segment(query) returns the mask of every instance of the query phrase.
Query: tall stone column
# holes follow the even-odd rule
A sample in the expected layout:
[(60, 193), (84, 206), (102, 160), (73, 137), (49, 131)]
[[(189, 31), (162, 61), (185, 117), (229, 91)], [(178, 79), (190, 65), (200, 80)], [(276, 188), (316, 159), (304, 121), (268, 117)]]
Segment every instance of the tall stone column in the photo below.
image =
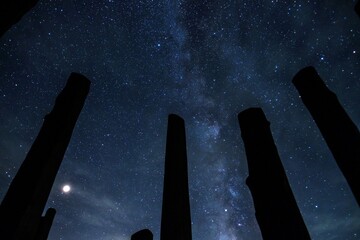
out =
[(289, 184), (270, 130), (270, 124), (267, 120), (263, 112), (260, 108), (251, 108), (239, 113), (238, 118), (247, 158), (249, 174), (246, 183), (250, 189), (254, 203), (256, 218), (258, 223), (264, 240), (290, 240), (302, 240), (311, 239), (298, 207)]
[(360, 206), (360, 134), (358, 129), (341, 105), (334, 93), (328, 89), (316, 71), (314, 67), (306, 67), (298, 72), (293, 79), (293, 82), (299, 93), (303, 102), (309, 111), (317, 125), (333, 155), (339, 167), (347, 181), (354, 195), (359, 206)]
[(191, 225), (191, 221), (189, 197), (188, 180), (187, 164), (186, 141), (184, 120), (177, 115), (171, 114), (168, 119), (168, 123), (166, 149), (165, 164), (164, 183), (162, 208), (161, 229), (160, 240), (192, 240)]
[(153, 236), (152, 232), (148, 229), (144, 229), (142, 230), (141, 230), (137, 232), (131, 236), (131, 240), (153, 240)]
[(41, 217), (40, 223), (35, 239), (38, 240), (47, 240), (56, 212), (57, 211), (53, 208), (49, 208), (46, 213), (45, 216)]
[(0, 2), (0, 37), (15, 24), (29, 11), (36, 5), (39, 0), (3, 0), (1, 1)]
[(43, 212), (55, 178), (70, 140), (74, 128), (79, 115), (83, 107), (90, 85), (90, 81), (82, 75), (72, 72), (65, 87), (57, 98), (53, 109), (45, 118), (40, 131), (19, 170), (12, 182), (0, 206), (0, 238), (10, 240), (34, 240), (40, 226), (42, 212)]

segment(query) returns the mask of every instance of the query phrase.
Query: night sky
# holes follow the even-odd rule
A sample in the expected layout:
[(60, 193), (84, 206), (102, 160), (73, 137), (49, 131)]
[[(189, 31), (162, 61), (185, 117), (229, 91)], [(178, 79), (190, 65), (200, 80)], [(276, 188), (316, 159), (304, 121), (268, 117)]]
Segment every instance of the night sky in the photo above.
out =
[[(293, 76), (303, 67), (313, 65), (329, 88), (334, 91), (356, 125), (360, 127), (360, 19), (354, 11), (355, 0), (284, 1), (196, 0), (159, 1), (153, 0), (50, 0), (41, 1), (0, 39), (0, 199), (2, 199), (39, 130), (44, 116), (51, 110), (57, 95), (63, 88), (71, 72), (80, 72), (92, 81), (90, 92), (77, 124), (48, 201), (48, 207), (56, 207), (57, 213), (49, 236), (49, 240), (129, 240), (132, 233), (147, 227), (154, 233), (154, 239), (159, 239), (167, 120), (168, 114), (175, 113), (183, 117), (186, 124), (193, 240), (254, 240), (261, 239), (249, 190), (245, 183), (247, 175), (247, 163), (237, 118), (238, 113), (250, 107), (261, 107), (271, 123), (271, 130), (293, 191), (312, 238), (316, 240), (360, 240), (360, 210), (346, 182), (314, 122), (291, 82)], [(67, 183), (71, 186), (70, 192), (64, 193), (61, 188)]]

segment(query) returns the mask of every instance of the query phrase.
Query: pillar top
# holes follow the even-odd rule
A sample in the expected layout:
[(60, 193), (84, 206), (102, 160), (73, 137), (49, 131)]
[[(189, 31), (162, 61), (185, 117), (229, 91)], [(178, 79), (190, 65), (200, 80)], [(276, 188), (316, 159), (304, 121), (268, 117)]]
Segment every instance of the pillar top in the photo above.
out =
[(88, 89), (90, 88), (90, 80), (83, 75), (79, 73), (73, 72), (70, 75), (66, 84), (66, 87), (72, 87)]
[(269, 124), (263, 111), (261, 108), (249, 108), (243, 111), (238, 114), (238, 118), (240, 125), (241, 129), (246, 128), (250, 126), (256, 126), (260, 124), (264, 124), (264, 123), (268, 125)]
[(302, 69), (294, 76), (292, 81), (296, 88), (300, 91), (308, 91), (315, 90), (321, 88), (326, 88), (325, 84), (318, 74), (316, 70), (313, 66), (309, 66)]
[(148, 229), (143, 229), (135, 233), (131, 236), (131, 240), (151, 240), (153, 239), (153, 235), (151, 231)]
[(169, 118), (180, 119), (182, 119), (179, 115), (172, 113), (170, 115), (169, 113)]
[(169, 114), (168, 119), (168, 120), (173, 122), (184, 123), (184, 119), (179, 116), (180, 115), (174, 114)]

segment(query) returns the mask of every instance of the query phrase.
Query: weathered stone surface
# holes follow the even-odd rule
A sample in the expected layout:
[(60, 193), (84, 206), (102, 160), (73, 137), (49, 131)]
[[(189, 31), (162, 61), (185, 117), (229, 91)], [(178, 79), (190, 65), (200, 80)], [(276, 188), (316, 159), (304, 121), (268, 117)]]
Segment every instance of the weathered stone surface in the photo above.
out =
[(299, 93), (303, 102), (309, 111), (322, 134), (339, 167), (347, 181), (360, 207), (360, 134), (357, 127), (341, 105), (335, 93), (329, 90), (314, 68), (310, 66), (303, 69), (298, 72), (293, 79), (293, 82)]
[[(31, 240), (35, 239), (41, 225), (42, 213), (44, 209), (54, 181), (59, 168), (68, 145), (74, 128), (79, 115), (83, 107), (90, 85), (90, 81), (80, 74), (72, 73), (69, 78), (65, 87), (58, 96), (52, 111), (46, 116), (40, 131), (20, 168), (11, 183), (9, 189), (0, 206), (0, 227), (1, 239), (14, 240)], [(49, 213), (51, 216), (53, 212), (51, 209)]]
[(259, 108), (250, 108), (240, 113), (238, 116), (241, 132), (244, 143), (248, 163), (249, 175), (246, 182), (250, 189), (253, 198), (256, 215), (257, 220), (264, 240), (271, 240), (275, 239), (282, 240), (288, 239), (299, 240), (303, 240), (310, 239), (309, 233), (303, 220), (289, 184), (270, 130), (270, 124), (267, 120), (263, 111)]
[(169, 116), (168, 123), (166, 149), (165, 163), (164, 184), (163, 197), (160, 240), (192, 240), (191, 225), (191, 221), (189, 195), (188, 183), (187, 160), (186, 146), (185, 127), (184, 120), (177, 115), (171, 114)]

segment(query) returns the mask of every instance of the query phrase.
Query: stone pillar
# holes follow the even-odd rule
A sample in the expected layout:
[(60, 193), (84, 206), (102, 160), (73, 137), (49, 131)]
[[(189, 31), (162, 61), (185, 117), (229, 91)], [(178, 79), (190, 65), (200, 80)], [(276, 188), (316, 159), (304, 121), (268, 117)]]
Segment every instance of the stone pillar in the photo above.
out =
[(38, 0), (3, 0), (1, 1), (0, 2), (0, 37), (15, 24), (29, 11), (37, 4)]
[(339, 167), (347, 181), (354, 195), (359, 206), (360, 206), (360, 134), (358, 129), (341, 105), (334, 93), (328, 89), (316, 71), (314, 67), (306, 67), (298, 72), (293, 79), (293, 82), (299, 93), (303, 102), (309, 111), (323, 136)]
[(165, 164), (164, 182), (163, 197), (160, 240), (192, 240), (191, 225), (191, 221), (189, 197), (188, 180), (187, 164), (186, 141), (184, 120), (177, 115), (171, 114), (168, 119), (168, 123), (166, 149)]
[(37, 234), (35, 239), (38, 240), (47, 240), (56, 212), (57, 211), (53, 208), (49, 208), (46, 213), (45, 216), (41, 217), (41, 218)]
[(260, 108), (250, 108), (240, 113), (238, 116), (239, 123), (247, 157), (249, 174), (246, 183), (250, 189), (254, 203), (256, 218), (258, 223), (264, 240), (271, 240), (275, 239), (280, 240), (303, 240), (310, 239), (308, 231), (303, 220), (289, 184), (270, 130), (270, 124), (267, 120), (263, 112)]
[(20, 168), (10, 185), (9, 189), (0, 206), (0, 238), (10, 240), (30, 240), (34, 239), (38, 230), (42, 213), (44, 209), (54, 181), (59, 168), (68, 145), (74, 128), (79, 115), (83, 107), (85, 99), (89, 91), (90, 81), (82, 75), (72, 72), (65, 87), (57, 98), (53, 109), (45, 118), (43, 124), (39, 133)]
[(152, 232), (148, 229), (144, 229), (142, 230), (141, 230), (137, 232), (131, 236), (131, 240), (153, 240), (153, 236)]

